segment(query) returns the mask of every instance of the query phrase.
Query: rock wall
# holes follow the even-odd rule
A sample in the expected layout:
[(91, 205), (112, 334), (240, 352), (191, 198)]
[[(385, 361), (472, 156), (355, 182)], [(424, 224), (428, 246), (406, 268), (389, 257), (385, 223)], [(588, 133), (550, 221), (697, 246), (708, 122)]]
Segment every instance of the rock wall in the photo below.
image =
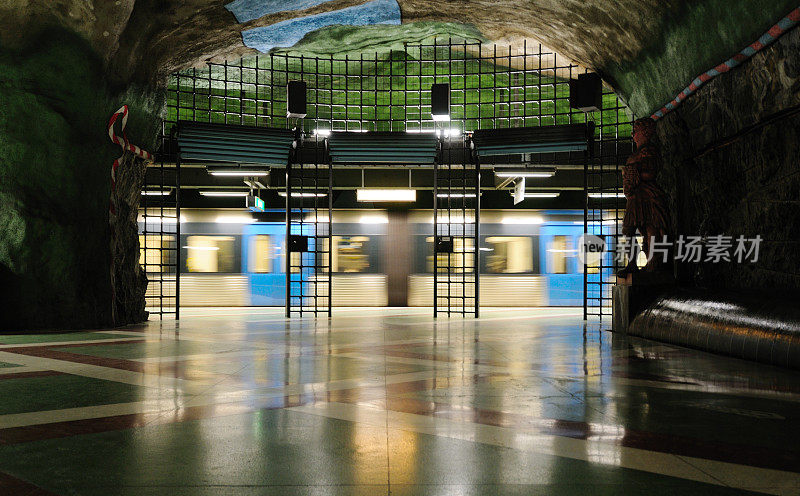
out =
[[(102, 62), (83, 38), (63, 30), (50, 29), (16, 49), (0, 48), (0, 232), (0, 330), (97, 327), (143, 320), (143, 294), (145, 286), (137, 264), (129, 261), (138, 255), (135, 218), (144, 164), (128, 157), (120, 169), (118, 187), (120, 214), (114, 226), (118, 245), (110, 249), (109, 205), (111, 164), (121, 150), (110, 142), (105, 130), (110, 114), (124, 102), (131, 104), (130, 139), (147, 148), (153, 144), (160, 98), (130, 88), (116, 89), (109, 85)], [(112, 320), (111, 277), (109, 272), (113, 255), (117, 269), (117, 321)]]
[(730, 235), (763, 238), (758, 262), (753, 264), (720, 263), (680, 264), (677, 272), (682, 282), (710, 288), (733, 288), (747, 290), (777, 290), (800, 289), (800, 144), (800, 47), (800, 29), (795, 29), (735, 70), (715, 78), (677, 109), (659, 121), (658, 126), (665, 166), (661, 179), (671, 196), (676, 233), (690, 235)]

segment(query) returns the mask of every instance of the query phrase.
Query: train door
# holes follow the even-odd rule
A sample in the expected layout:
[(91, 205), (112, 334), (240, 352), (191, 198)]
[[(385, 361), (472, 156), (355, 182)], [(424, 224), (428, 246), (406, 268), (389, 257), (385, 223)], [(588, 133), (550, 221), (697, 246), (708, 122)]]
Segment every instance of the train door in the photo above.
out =
[(242, 254), (243, 272), (247, 274), (249, 298), (249, 304), (255, 306), (284, 306), (286, 292), (284, 263), (285, 251), (285, 225), (281, 223), (258, 223), (245, 226), (243, 231)]
[(540, 247), (539, 251), (541, 272), (546, 279), (548, 306), (583, 306), (583, 266), (578, 257), (578, 244), (583, 231), (583, 226), (570, 223), (560, 224), (552, 223), (541, 226), (539, 239)]

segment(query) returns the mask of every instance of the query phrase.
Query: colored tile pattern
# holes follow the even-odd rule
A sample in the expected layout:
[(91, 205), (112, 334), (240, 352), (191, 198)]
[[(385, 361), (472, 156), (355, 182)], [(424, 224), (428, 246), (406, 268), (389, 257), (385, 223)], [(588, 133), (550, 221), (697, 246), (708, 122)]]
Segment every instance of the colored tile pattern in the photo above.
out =
[(340, 309), (331, 320), (284, 320), (280, 310), (229, 309), (187, 310), (181, 323), (154, 322), (139, 328), (60, 335), (59, 340), (31, 336), (0, 345), (0, 363), (13, 364), (0, 375), (0, 494), (82, 495), (447, 494), (800, 494), (800, 373), (613, 334), (581, 321), (578, 309), (486, 310), (482, 319), (433, 320), (425, 309)]

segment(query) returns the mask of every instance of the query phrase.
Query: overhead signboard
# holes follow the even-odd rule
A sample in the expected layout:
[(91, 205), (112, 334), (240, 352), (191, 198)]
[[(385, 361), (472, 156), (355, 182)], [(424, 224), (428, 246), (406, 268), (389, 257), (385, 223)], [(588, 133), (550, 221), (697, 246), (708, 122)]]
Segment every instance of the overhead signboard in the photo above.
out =
[(246, 198), (246, 208), (254, 212), (265, 212), (265, 203), (262, 199), (257, 196), (253, 195), (248, 195)]
[(518, 204), (525, 199), (525, 177), (523, 177), (515, 183), (513, 196), (514, 198), (514, 205)]

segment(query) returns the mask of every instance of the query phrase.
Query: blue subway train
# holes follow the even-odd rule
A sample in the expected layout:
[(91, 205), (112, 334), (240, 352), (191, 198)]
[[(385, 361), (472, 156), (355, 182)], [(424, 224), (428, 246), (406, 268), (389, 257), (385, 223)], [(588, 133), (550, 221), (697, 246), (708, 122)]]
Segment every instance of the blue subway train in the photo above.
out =
[[(482, 210), (479, 255), (481, 305), (488, 307), (579, 306), (583, 304), (583, 265), (577, 257), (577, 245), (584, 230), (582, 211)], [(182, 306), (283, 306), (286, 294), (286, 239), (284, 222), (256, 222), (249, 213), (238, 210), (183, 209), (181, 213), (181, 276), (180, 293)], [(331, 246), (324, 249), (331, 252), (331, 281), (334, 306), (385, 306), (389, 304), (387, 262), (395, 275), (407, 278), (406, 304), (410, 306), (431, 306), (433, 302), (433, 214), (431, 210), (409, 210), (402, 216), (408, 247), (404, 256), (387, 255), (390, 221), (396, 222), (397, 216), (381, 210), (334, 210), (333, 215)], [(474, 239), (456, 236), (454, 253), (443, 256), (454, 257), (438, 265), (452, 265), (451, 273), (475, 265)], [(159, 267), (151, 259), (168, 253), (152, 249), (154, 240), (147, 240), (152, 252), (142, 249), (141, 258), (148, 258), (150, 268)], [(600, 281), (600, 267), (589, 265), (588, 281)], [(155, 241), (174, 244), (176, 240), (166, 236)], [(152, 281), (147, 290), (155, 295), (159, 289)], [(150, 279), (169, 280), (164, 276), (154, 277)], [(310, 256), (292, 252), (293, 257)]]

